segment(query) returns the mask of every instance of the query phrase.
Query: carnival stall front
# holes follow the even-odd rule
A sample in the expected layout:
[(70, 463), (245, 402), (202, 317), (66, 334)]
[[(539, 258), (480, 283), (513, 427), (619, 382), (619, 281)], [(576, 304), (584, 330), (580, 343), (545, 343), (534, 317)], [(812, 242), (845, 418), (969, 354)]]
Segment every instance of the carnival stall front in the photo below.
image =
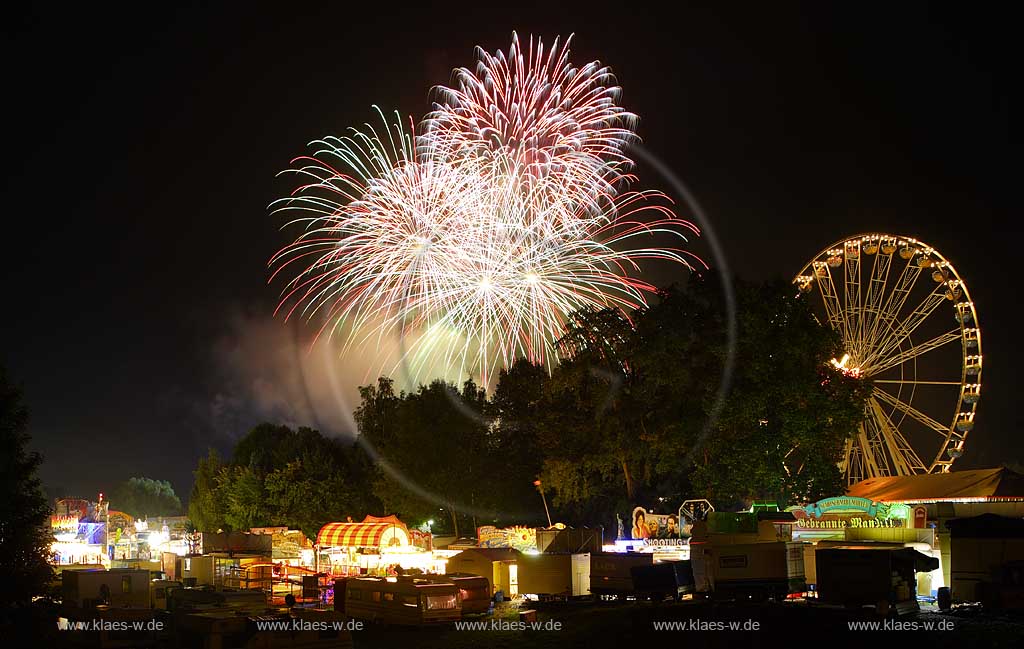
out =
[(408, 529), (406, 525), (394, 516), (378, 517), (368, 516), (361, 522), (340, 522), (330, 523), (321, 528), (317, 536), (317, 570), (334, 576), (363, 575), (385, 576), (416, 569), (426, 573), (444, 573), (445, 559), (435, 558), (431, 549), (429, 536)]
[(55, 541), (50, 545), (50, 563), (56, 566), (77, 565), (102, 565), (109, 568), (110, 562), (110, 555), (107, 548), (108, 542), (107, 504), (100, 493), (99, 503), (92, 503), (83, 499), (61, 499), (56, 502), (54, 513), (51, 517), (50, 522)]

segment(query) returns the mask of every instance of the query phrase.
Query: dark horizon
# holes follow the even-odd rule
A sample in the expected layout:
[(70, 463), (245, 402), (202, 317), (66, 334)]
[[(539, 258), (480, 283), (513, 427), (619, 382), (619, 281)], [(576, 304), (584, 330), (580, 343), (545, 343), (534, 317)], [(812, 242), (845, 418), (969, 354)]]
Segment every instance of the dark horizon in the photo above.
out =
[[(713, 223), (733, 272), (750, 281), (792, 277), (819, 249), (855, 233), (879, 231), (920, 238), (951, 259), (970, 287), (985, 339), (985, 378), (978, 419), (956, 470), (1024, 462), (1012, 361), (1018, 309), (1011, 285), (1014, 235), (1009, 137), (1011, 70), (1008, 16), (913, 5), (875, 9), (797, 5), (730, 9), (731, 13), (684, 6), (671, 13), (590, 3), (582, 9), (535, 3), (507, 13), (484, 7), (471, 16), (420, 8), (403, 14), (321, 8), (298, 14), (279, 6), (237, 14), (225, 8), (170, 9), (145, 15), (79, 7), (53, 15), (41, 7), (18, 7), (2, 29), (9, 70), (9, 150), (6, 173), (9, 312), (2, 358), (13, 381), (24, 386), (34, 447), (46, 456), (40, 474), (50, 491), (91, 498), (133, 475), (169, 480), (186, 502), (196, 461), (210, 445), (224, 451), (261, 420), (314, 427), (345, 436), (355, 385), (366, 383), (366, 366), (338, 361), (341, 401), (325, 377), (322, 352), (308, 353), (313, 327), (271, 318), (279, 286), (267, 287), (266, 261), (287, 239), (265, 207), (292, 187), (275, 176), (310, 140), (373, 120), (372, 104), (420, 117), (429, 109), (429, 87), (448, 81), (452, 67), (473, 65), (473, 46), (505, 50), (513, 30), (550, 39), (574, 33), (573, 61), (602, 60), (614, 69), (647, 149), (686, 182)], [(640, 164), (641, 185), (669, 189), (654, 171)], [(685, 275), (663, 275), (658, 282), (685, 281)], [(708, 257), (704, 241), (693, 247)]]

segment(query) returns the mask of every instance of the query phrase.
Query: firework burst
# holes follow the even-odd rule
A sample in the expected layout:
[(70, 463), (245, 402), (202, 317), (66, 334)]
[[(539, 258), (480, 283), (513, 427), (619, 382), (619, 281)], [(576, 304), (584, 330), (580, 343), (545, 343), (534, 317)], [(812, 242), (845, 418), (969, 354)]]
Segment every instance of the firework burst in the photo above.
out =
[(577, 69), (569, 59), (571, 36), (560, 46), (557, 37), (547, 53), (542, 42), (531, 38), (525, 50), (514, 32), (507, 55), (499, 50), (494, 55), (478, 47), (476, 69), (461, 68), (455, 71), (453, 87), (438, 86), (434, 90), (438, 101), (424, 122), (423, 150), (447, 160), (478, 158), (488, 161), (497, 174), (516, 176), (533, 191), (539, 186), (554, 196), (569, 194), (578, 205), (597, 212), (606, 209), (606, 201), (624, 181), (631, 179), (625, 173), (633, 163), (623, 152), (625, 145), (638, 140), (633, 130), (637, 117), (617, 104), (621, 91), (610, 68), (595, 60)]
[(614, 103), (618, 93), (609, 71), (595, 62), (576, 70), (568, 62), (568, 45), (553, 48), (545, 59), (540, 41), (523, 52), (515, 36), (508, 55), (480, 53), (476, 75), (457, 70), (457, 88), (438, 91), (447, 100), (428, 115), (418, 136), (412, 122), (384, 124), (313, 142), (313, 153), (296, 159), (290, 172), (303, 179), (291, 196), (275, 201), (271, 209), (293, 214), (285, 227), (302, 226), (301, 234), (271, 259), (272, 276), (289, 275), (278, 310), (322, 322), (320, 334), (343, 337), (346, 347), (384, 346), (385, 337), (400, 336), (404, 346), (381, 366), (386, 372), (405, 362), (414, 378), (436, 364), (481, 376), (483, 382), (520, 356), (549, 366), (558, 358), (555, 346), (569, 314), (582, 307), (631, 309), (642, 306), (654, 287), (637, 277), (643, 260), (658, 259), (690, 266), (695, 257), (678, 247), (643, 246), (640, 240), (660, 231), (683, 241), (697, 228), (674, 215), (665, 196), (657, 192), (628, 191), (624, 171), (631, 163), (621, 150), (634, 136), (630, 126), (635, 117)]

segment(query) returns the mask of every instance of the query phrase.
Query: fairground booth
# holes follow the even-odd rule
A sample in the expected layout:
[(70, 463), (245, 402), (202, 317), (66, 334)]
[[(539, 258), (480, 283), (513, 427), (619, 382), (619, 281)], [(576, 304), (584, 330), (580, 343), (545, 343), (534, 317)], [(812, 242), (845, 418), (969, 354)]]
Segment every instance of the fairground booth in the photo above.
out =
[(329, 523), (321, 528), (317, 536), (316, 549), (317, 570), (335, 576), (357, 575), (361, 574), (384, 576), (403, 570), (417, 569), (427, 573), (444, 573), (444, 559), (433, 557), (430, 534), (410, 529), (393, 515), (382, 517), (367, 516), (361, 523), (352, 521)]
[[(951, 570), (955, 571), (956, 557), (951, 555), (949, 521), (991, 513), (1018, 519), (1024, 515), (1024, 477), (1003, 468), (908, 476), (874, 477), (857, 483), (848, 488), (847, 495), (824, 499), (801, 507), (790, 508), (796, 519), (793, 533), (794, 539), (812, 543), (820, 549), (864, 542), (910, 548), (939, 560), (939, 568), (918, 576), (917, 591), (919, 595), (934, 595), (939, 588), (951, 585)], [(814, 553), (808, 552), (808, 582), (815, 579)]]
[(196, 550), (188, 544), (187, 517), (152, 517), (147, 520), (137, 520), (127, 513), (113, 509), (101, 493), (96, 501), (74, 498), (62, 498), (55, 501), (53, 513), (50, 518), (50, 527), (54, 537), (50, 550), (50, 562), (59, 571), (68, 566), (103, 566), (107, 568), (136, 568), (159, 571), (162, 553), (170, 552), (182, 557)]
[(690, 549), (689, 545), (694, 521), (703, 518), (713, 509), (707, 500), (690, 500), (684, 502), (677, 511), (661, 513), (639, 506), (633, 509), (628, 523), (624, 524), (620, 517), (617, 521), (617, 530), (615, 543), (603, 546), (605, 552), (629, 552), (651, 554), (654, 562), (685, 560), (690, 559)]
[[(917, 528), (923, 525), (934, 532), (934, 547), (941, 555), (941, 569), (935, 573), (944, 585), (951, 585), (951, 574), (957, 570), (958, 557), (952, 550), (950, 521), (985, 515), (996, 515), (1013, 519), (1024, 517), (1024, 476), (1005, 468), (993, 468), (921, 475), (868, 478), (850, 487), (847, 494), (896, 507), (903, 506), (913, 514), (913, 523), (906, 526)], [(962, 564), (966, 557), (961, 557)]]

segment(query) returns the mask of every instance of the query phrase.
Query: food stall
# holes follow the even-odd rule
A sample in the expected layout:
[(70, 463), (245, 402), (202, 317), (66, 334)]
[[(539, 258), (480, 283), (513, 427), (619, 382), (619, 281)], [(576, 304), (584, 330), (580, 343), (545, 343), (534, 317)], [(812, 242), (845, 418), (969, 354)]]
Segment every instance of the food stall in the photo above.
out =
[(367, 516), (361, 523), (352, 521), (329, 523), (321, 528), (317, 536), (315, 560), (317, 570), (334, 576), (363, 575), (374, 575), (383, 576), (396, 573), (398, 568), (405, 570), (417, 569), (427, 573), (444, 573), (445, 559), (436, 558), (422, 538), (418, 537), (419, 544), (415, 543), (412, 535), (406, 525), (394, 516), (379, 517)]
[(940, 571), (932, 573), (930, 588), (934, 592), (941, 586), (950, 585), (957, 558), (951, 552), (951, 534), (947, 523), (953, 519), (992, 514), (1018, 519), (1024, 516), (1024, 476), (1004, 467), (907, 476), (892, 476), (869, 478), (848, 488), (848, 495), (884, 503), (905, 505), (913, 509), (912, 528), (927, 528), (935, 537), (933, 544), (941, 558)]
[[(827, 498), (802, 506), (791, 507), (788, 511), (794, 516), (793, 539), (814, 545), (805, 554), (805, 571), (808, 584), (817, 584), (816, 550), (855, 542), (881, 544), (912, 548), (926, 555), (939, 559), (941, 555), (934, 527), (928, 526), (925, 514), (902, 503), (889, 503), (862, 497), (848, 495)], [(933, 594), (943, 583), (942, 570), (927, 573), (921, 572), (915, 590), (921, 595)]]

